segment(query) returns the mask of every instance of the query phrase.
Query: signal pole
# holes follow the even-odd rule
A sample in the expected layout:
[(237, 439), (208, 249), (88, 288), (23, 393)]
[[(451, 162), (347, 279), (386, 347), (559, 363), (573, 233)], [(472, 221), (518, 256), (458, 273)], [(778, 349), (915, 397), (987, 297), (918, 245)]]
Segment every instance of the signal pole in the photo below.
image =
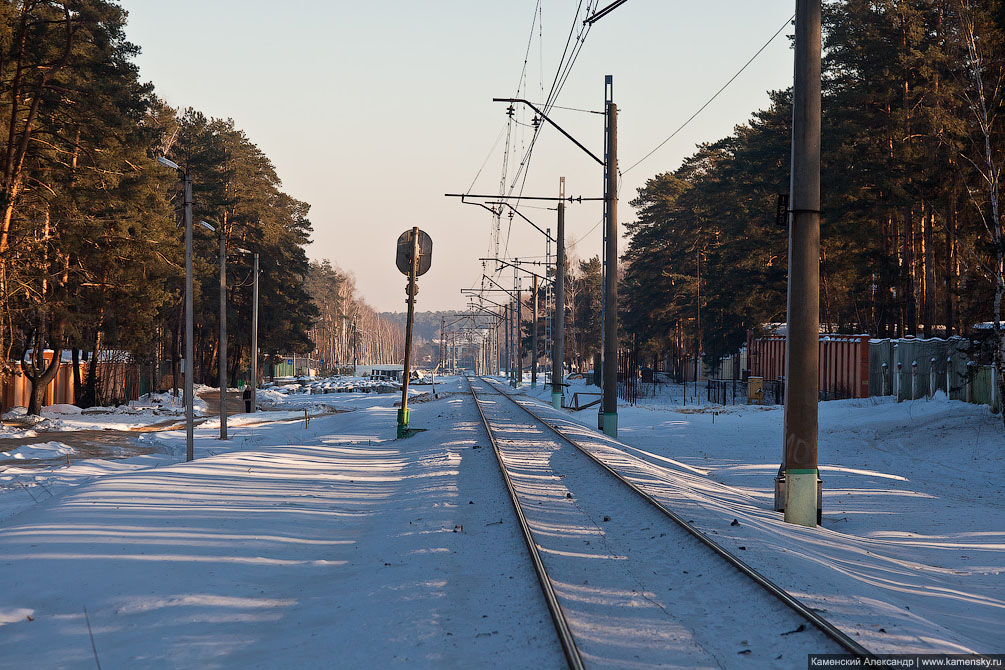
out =
[[(784, 489), (784, 521), (813, 528), (818, 522), (818, 458), (819, 274), (820, 242), (820, 149), (821, 125), (821, 0), (796, 0), (796, 13), (793, 118), (791, 160), (788, 299), (788, 330), (786, 340), (786, 385), (784, 419), (784, 452), (782, 485)], [(776, 483), (776, 507), (779, 487)]]
[(412, 329), (414, 321), (414, 307), (417, 282), (419, 251), (419, 243), (418, 228), (413, 226), (411, 241), (412, 249), (408, 259), (409, 267), (408, 282), (406, 287), (407, 299), (406, 334), (402, 383), (402, 390), (401, 403), (398, 411), (397, 434), (398, 439), (407, 436), (409, 423), (408, 394), (410, 375), (410, 362), (412, 343)]
[(605, 434), (616, 438), (618, 433), (617, 398), (617, 269), (618, 265), (617, 248), (618, 229), (617, 224), (617, 107), (612, 98), (613, 78), (608, 74), (605, 78), (606, 118), (605, 138), (606, 142), (605, 177), (605, 257), (604, 294), (602, 383), (602, 427)]

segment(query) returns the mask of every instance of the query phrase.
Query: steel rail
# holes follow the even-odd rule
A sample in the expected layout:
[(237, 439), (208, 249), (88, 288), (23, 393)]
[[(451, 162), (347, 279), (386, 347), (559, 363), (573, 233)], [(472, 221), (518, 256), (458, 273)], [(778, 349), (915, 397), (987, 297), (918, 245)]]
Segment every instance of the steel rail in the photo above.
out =
[[(586, 455), (610, 474), (641, 496), (654, 507), (666, 515), (719, 556), (762, 587), (783, 603), (809, 621), (828, 637), (837, 643), (849, 653), (861, 659), (876, 658), (873, 654), (803, 603), (722, 547), (642, 489), (612, 468), (589, 450), (584, 448), (573, 439), (508, 394), (500, 390), (499, 393), (519, 407), (536, 420), (546, 426), (560, 438)], [(485, 383), (489, 382), (483, 378), (478, 378)]]
[[(501, 473), (520, 525), (521, 532), (526, 544), (546, 602), (554, 623), (568, 666), (572, 670), (584, 670), (584, 665), (567, 620), (559, 602), (550, 578), (547, 573), (542, 559), (526, 518), (520, 505), (515, 488), (503, 461), (503, 457), (482, 408), (481, 403), (469, 377), (464, 375), (498, 462)], [(498, 392), (500, 396), (505, 394)]]

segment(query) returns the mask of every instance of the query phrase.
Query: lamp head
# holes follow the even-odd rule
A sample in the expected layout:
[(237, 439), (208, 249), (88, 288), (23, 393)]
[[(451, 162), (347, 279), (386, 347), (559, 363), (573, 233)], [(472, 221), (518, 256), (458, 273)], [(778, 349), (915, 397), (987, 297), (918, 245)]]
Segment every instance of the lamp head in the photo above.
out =
[(181, 169), (179, 165), (163, 156), (157, 157), (157, 161), (160, 165), (180, 171)]

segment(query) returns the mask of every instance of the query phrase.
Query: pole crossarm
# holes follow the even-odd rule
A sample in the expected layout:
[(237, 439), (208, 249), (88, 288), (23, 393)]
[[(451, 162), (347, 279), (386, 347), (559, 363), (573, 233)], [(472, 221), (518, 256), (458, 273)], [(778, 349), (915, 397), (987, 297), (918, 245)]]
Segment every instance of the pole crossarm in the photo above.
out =
[[(444, 197), (474, 198), (491, 199), (539, 200), (552, 201), (563, 201), (580, 203), (586, 201), (603, 201), (605, 197), (586, 197), (582, 196), (556, 197), (537, 196), (507, 195), (494, 194), (488, 195), (446, 193)], [(476, 203), (465, 203), (468, 204), (478, 204)]]
[(584, 24), (592, 24), (605, 16), (612, 11), (626, 2), (628, 0), (616, 0), (603, 8), (597, 11), (591, 16), (584, 20)]
[(457, 319), (449, 323), (444, 324), (443, 328), (449, 327), (466, 320), (482, 317), (484, 315), (478, 314), (460, 314)]
[(536, 273), (521, 267), (517, 264), (502, 259), (492, 258), (479, 258), (480, 261), (492, 261), (502, 265), (512, 267), (517, 270), (536, 277), (545, 281), (551, 281), (548, 277)]
[(466, 196), (462, 195), (461, 198), (462, 204), (467, 204), (472, 205), (479, 206), (488, 211), (494, 216), (501, 216), (502, 211), (497, 211), (495, 208), (487, 206), (485, 203), (477, 202), (473, 202), (466, 200)]
[[(515, 258), (511, 259), (504, 259), (516, 264), (521, 265), (534, 265), (555, 266), (557, 262), (551, 261), (538, 261), (522, 260)], [(487, 258), (485, 259), (478, 259), (481, 260), (497, 260), (494, 258)]]
[(577, 146), (602, 166), (604, 165), (604, 161), (598, 157), (551, 119), (542, 111), (532, 103), (524, 99), (512, 98), (493, 98), (493, 102), (497, 102), (520, 103), (525, 104), (530, 107), (543, 118)]
[[(513, 295), (513, 291), (516, 289), (508, 289), (500, 284), (490, 276), (483, 274), (483, 278), (489, 280), (493, 284), (500, 290), (504, 291)], [(482, 289), (492, 291), (496, 289)]]
[[(500, 201), (496, 202), (489, 202), (488, 205), (498, 205), (508, 207), (511, 211), (524, 220), (541, 233), (550, 241), (555, 242), (555, 239), (548, 233), (524, 215), (515, 207), (509, 203), (504, 201)], [(468, 203), (472, 205), (477, 203)]]
[[(483, 301), (487, 302), (503, 309), (505, 309), (508, 307), (506, 305), (493, 301), (483, 296), (478, 295), (479, 299)], [(467, 291), (475, 291), (472, 289), (462, 289), (461, 293), (465, 293)]]
[(515, 293), (515, 290), (505, 289), (462, 289), (462, 293), (469, 295), (479, 295), (483, 292), (503, 292), (508, 294), (512, 297)]
[(469, 309), (477, 309), (482, 313), (477, 316), (487, 317), (491, 317), (495, 319), (501, 318), (501, 316), (495, 312), (483, 306), (473, 304), (469, 304)]

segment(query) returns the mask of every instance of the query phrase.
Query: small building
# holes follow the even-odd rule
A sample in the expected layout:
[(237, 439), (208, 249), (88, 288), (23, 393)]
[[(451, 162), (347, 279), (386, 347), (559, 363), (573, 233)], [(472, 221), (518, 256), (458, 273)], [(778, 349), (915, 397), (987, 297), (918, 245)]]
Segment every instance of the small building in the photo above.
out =
[(322, 361), (308, 356), (293, 354), (276, 356), (272, 363), (272, 374), (265, 376), (278, 377), (317, 376), (321, 367)]
[(392, 379), (396, 381), (401, 381), (404, 367), (402, 364), (378, 364), (374, 365), (356, 365), (356, 377), (362, 377)]

